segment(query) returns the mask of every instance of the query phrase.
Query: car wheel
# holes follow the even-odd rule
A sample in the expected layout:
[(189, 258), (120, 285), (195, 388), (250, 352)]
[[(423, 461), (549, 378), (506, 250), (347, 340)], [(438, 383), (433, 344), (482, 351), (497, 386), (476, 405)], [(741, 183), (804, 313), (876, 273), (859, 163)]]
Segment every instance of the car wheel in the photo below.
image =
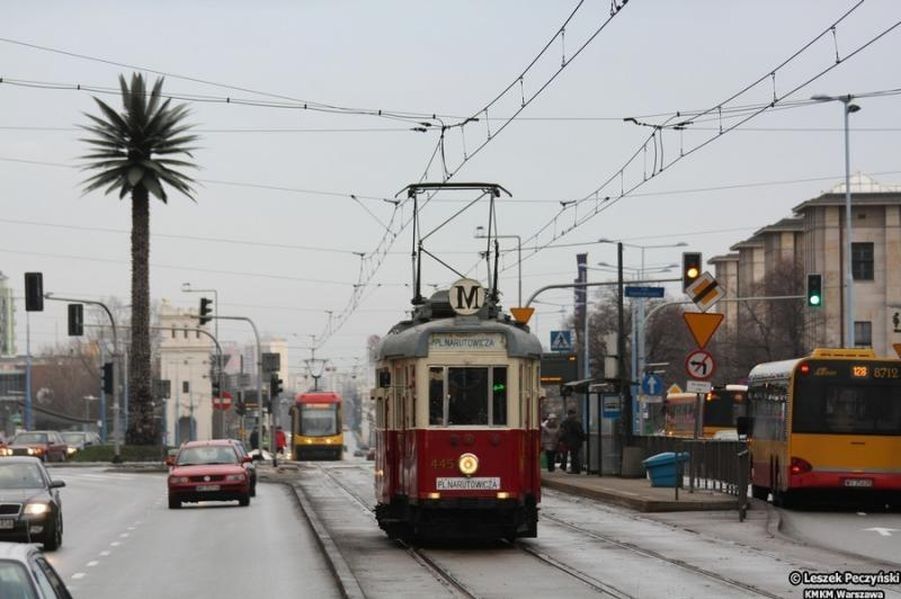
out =
[(60, 515), (58, 515), (46, 532), (43, 542), (44, 550), (47, 551), (55, 551), (62, 545), (62, 524)]
[(249, 492), (246, 496), (239, 498), (239, 506), (244, 507), (249, 506), (250, 502), (250, 496)]
[(256, 482), (254, 479), (251, 484), (249, 496), (251, 497), (255, 497), (256, 495)]
[(170, 495), (168, 499), (168, 505), (169, 509), (181, 509), (182, 505), (180, 500)]

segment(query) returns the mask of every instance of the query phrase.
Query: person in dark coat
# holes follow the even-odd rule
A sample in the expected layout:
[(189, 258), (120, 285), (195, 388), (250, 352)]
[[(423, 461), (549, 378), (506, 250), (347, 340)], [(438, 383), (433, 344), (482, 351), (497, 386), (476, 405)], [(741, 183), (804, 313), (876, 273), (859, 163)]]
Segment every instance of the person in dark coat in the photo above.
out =
[(259, 438), (258, 431), (255, 427), (251, 433), (249, 439), (251, 450), (255, 450), (259, 449)]
[(583, 444), (585, 437), (583, 426), (574, 409), (569, 409), (566, 417), (560, 427), (561, 429), (560, 438), (566, 447), (570, 458), (570, 473), (577, 474), (581, 472), (581, 453)]

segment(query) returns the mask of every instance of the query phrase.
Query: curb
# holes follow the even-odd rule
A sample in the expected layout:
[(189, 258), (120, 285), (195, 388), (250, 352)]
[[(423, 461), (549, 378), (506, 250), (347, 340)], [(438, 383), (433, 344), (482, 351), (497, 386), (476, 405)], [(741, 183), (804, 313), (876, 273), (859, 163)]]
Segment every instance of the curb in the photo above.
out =
[(326, 528), (315, 512), (305, 492), (298, 482), (281, 481), (291, 489), (316, 539), (337, 582), (341, 595), (346, 599), (365, 599), (366, 597), (355, 576)]

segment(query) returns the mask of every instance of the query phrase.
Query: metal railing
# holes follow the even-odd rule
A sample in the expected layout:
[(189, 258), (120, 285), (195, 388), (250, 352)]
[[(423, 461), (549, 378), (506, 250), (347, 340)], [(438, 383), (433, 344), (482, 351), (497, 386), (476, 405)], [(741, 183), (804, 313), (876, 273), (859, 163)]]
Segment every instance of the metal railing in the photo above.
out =
[(740, 519), (743, 520), (748, 504), (748, 493), (749, 457), (746, 441), (737, 441), (702, 439), (688, 439), (658, 436), (635, 436), (632, 442), (643, 449), (645, 458), (664, 452), (689, 453), (689, 458), (684, 471), (688, 478), (689, 493), (700, 489), (716, 491), (735, 496)]

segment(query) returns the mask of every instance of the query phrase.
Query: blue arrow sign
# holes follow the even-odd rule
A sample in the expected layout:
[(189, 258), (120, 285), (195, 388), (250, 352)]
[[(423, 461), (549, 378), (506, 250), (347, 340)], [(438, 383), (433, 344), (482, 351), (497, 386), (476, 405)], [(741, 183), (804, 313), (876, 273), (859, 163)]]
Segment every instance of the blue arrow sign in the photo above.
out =
[(636, 286), (626, 286), (624, 291), (625, 297), (636, 298), (664, 298), (664, 287)]
[(562, 331), (551, 331), (550, 336), (550, 346), (552, 351), (573, 351), (573, 345), (571, 331), (567, 330)]
[(645, 374), (642, 380), (641, 388), (644, 395), (664, 395), (664, 384), (662, 378), (655, 374)]

